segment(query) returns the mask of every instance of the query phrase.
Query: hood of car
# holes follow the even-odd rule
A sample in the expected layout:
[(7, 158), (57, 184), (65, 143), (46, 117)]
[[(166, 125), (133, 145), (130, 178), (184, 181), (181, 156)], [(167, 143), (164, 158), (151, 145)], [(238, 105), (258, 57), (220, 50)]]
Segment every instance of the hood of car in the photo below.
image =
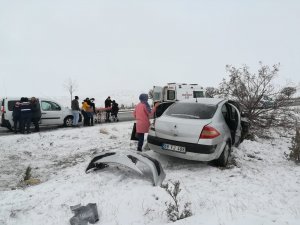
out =
[(160, 138), (171, 140), (184, 142), (191, 143), (198, 143), (201, 132), (204, 126), (211, 123), (213, 121), (210, 119), (193, 119), (179, 118), (168, 116), (163, 116), (156, 120), (155, 125), (155, 135)]

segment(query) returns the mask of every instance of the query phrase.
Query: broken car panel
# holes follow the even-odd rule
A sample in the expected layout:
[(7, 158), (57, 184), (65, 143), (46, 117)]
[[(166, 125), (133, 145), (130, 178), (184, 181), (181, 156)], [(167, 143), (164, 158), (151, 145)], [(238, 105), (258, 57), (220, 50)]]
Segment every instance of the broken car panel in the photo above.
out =
[(153, 180), (155, 186), (160, 186), (162, 183), (165, 177), (166, 176), (162, 167), (161, 166), (160, 162), (153, 158), (143, 153), (127, 151), (124, 151), (120, 152), (105, 152), (98, 155), (93, 158), (89, 164), (86, 170), (87, 173), (93, 169), (94, 170), (106, 168), (109, 164), (119, 164), (125, 166), (134, 170), (140, 174), (144, 173), (137, 167), (137, 163), (140, 162), (145, 165), (150, 169), (152, 174)]

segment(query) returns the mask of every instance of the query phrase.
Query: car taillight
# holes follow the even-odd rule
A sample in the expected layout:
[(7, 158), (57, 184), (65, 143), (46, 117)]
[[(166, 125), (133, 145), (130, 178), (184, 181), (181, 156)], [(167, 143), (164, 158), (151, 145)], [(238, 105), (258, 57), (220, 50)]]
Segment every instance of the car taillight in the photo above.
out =
[(5, 113), (5, 109), (4, 106), (1, 106), (1, 112), (4, 113)]
[(217, 137), (221, 134), (216, 129), (210, 126), (205, 126), (202, 131), (200, 135), (200, 139), (212, 139)]

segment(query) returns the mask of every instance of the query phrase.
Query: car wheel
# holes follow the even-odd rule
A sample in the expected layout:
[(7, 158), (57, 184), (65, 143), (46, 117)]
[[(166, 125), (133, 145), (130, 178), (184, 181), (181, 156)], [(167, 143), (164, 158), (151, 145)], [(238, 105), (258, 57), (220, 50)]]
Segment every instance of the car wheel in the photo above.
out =
[(227, 142), (220, 156), (216, 161), (216, 165), (222, 167), (226, 167), (228, 163), (229, 158), (231, 151), (230, 145)]
[(9, 131), (13, 131), (13, 127), (9, 124), (7, 127), (7, 128)]
[(64, 121), (64, 126), (69, 127), (71, 127), (73, 123), (73, 119), (70, 115), (69, 117), (66, 117)]

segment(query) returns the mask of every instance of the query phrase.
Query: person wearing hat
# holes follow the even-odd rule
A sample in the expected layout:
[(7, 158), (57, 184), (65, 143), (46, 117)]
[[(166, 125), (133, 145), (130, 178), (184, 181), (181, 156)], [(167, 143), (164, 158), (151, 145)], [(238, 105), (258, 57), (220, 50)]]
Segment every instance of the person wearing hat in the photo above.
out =
[(148, 102), (148, 95), (143, 93), (139, 97), (140, 103), (136, 105), (135, 109), (133, 113), (134, 117), (136, 121), (136, 136), (138, 139), (138, 144), (137, 151), (142, 151), (142, 149), (144, 141), (144, 134), (149, 132), (150, 124), (150, 118), (155, 112), (158, 105), (158, 104), (155, 105), (153, 110), (151, 110), (151, 108)]

